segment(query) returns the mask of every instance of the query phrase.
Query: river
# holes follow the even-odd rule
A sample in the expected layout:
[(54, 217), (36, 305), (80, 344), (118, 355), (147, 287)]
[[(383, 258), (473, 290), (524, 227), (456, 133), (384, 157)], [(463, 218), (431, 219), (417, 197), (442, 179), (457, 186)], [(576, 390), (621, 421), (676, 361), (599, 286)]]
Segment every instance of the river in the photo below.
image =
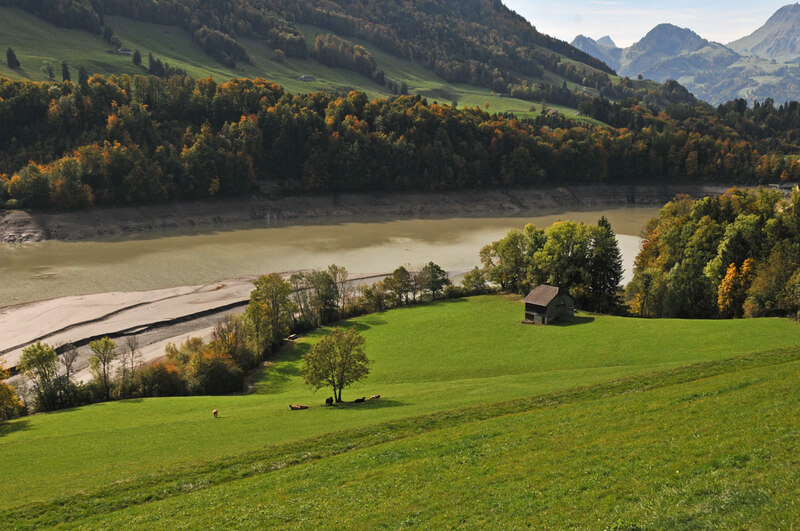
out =
[(478, 253), (481, 247), (503, 236), (509, 229), (531, 223), (544, 228), (558, 220), (573, 220), (594, 224), (601, 215), (607, 216), (617, 234), (626, 271), (625, 282), (630, 279), (633, 260), (638, 252), (642, 228), (659, 210), (655, 207), (632, 207), (564, 213), (546, 216), (482, 217), (435, 219), (406, 219), (387, 221), (367, 221), (275, 227), (251, 227), (181, 234), (170, 233), (154, 234), (121, 240), (72, 242), (50, 241), (26, 244), (0, 244), (0, 307), (54, 297), (114, 291), (130, 291), (209, 283), (217, 280), (264, 273), (319, 268), (335, 262), (355, 274), (387, 272), (402, 264), (418, 267), (431, 260), (451, 271), (463, 271), (479, 264)]

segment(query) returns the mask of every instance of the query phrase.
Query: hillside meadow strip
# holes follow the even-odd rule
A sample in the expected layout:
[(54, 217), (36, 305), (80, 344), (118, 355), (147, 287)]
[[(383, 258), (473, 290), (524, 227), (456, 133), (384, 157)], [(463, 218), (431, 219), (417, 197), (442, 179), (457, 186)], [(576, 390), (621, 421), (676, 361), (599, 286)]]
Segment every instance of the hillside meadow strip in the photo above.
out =
[[(62, 523), (93, 527), (111, 525), (138, 526), (180, 524), (193, 526), (312, 525), (330, 526), (330, 508), (339, 508), (335, 525), (374, 525), (412, 518), (411, 522), (444, 525), (457, 517), (464, 523), (548, 522), (553, 526), (566, 520), (582, 525), (614, 524), (615, 520), (661, 526), (795, 521), (797, 468), (791, 467), (800, 403), (796, 397), (800, 350), (790, 349), (709, 362), (528, 398), (413, 417), (300, 441), (193, 467), (118, 482), (106, 488), (1, 512), (4, 521), (12, 526), (50, 526)], [(760, 512), (771, 502), (780, 502), (772, 512)], [(787, 475), (776, 473), (782, 462), (789, 467)]]
[[(742, 362), (724, 360), (768, 349), (790, 349), (769, 355), (781, 362), (800, 344), (797, 323), (782, 318), (719, 321), (647, 320), (582, 314), (561, 326), (538, 327), (522, 325), (522, 304), (505, 296), (480, 296), (399, 309), (362, 317), (343, 323), (357, 328), (366, 340), (366, 355), (375, 360), (373, 374), (343, 395), (345, 400), (381, 393), (381, 400), (330, 408), (322, 405), (327, 394), (310, 392), (299, 377), (300, 356), (325, 330), (304, 337), (279, 355), (260, 376), (253, 394), (242, 396), (211, 396), (146, 399), (105, 403), (6, 422), (0, 426), (0, 447), (7, 471), (0, 483), (2, 510), (23, 520), (52, 502), (63, 509), (62, 497), (76, 496), (84, 501), (67, 504), (81, 514), (95, 504), (127, 505), (181, 489), (180, 485), (204, 485), (216, 476), (237, 478), (273, 465), (250, 467), (253, 462), (274, 458), (281, 462), (308, 454), (325, 453), (329, 440), (338, 449), (360, 444), (357, 433), (382, 433), (395, 422), (426, 425), (439, 411), (446, 418), (517, 399), (539, 396), (667, 370), (683, 371), (682, 366), (707, 363), (735, 366)], [(312, 409), (300, 412), (288, 411), (288, 403), (309, 403)], [(643, 377), (629, 391), (648, 384), (648, 377)], [(221, 419), (212, 419), (211, 409), (219, 409)], [(228, 467), (240, 462), (242, 466), (235, 470)], [(697, 377), (697, 368), (687, 370)]]

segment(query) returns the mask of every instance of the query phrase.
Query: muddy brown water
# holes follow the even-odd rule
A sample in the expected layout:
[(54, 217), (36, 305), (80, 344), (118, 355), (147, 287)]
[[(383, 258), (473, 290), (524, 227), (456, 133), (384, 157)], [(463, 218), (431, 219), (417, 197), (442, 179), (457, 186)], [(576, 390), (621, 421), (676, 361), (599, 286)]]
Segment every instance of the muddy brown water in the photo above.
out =
[(618, 235), (628, 281), (633, 260), (638, 252), (643, 227), (659, 210), (655, 207), (631, 207), (574, 212), (543, 216), (483, 217), (378, 221), (360, 220), (351, 222), (262, 228), (252, 227), (188, 234), (161, 233), (121, 240), (72, 242), (50, 241), (26, 244), (0, 244), (0, 307), (61, 296), (116, 291), (142, 290), (207, 283), (222, 279), (273, 272), (319, 268), (335, 263), (345, 266), (352, 273), (383, 273), (403, 264), (417, 267), (432, 260), (449, 271), (463, 271), (479, 264), (478, 254), (481, 247), (501, 237), (510, 229), (530, 223), (545, 227), (560, 219), (594, 223), (604, 214)]

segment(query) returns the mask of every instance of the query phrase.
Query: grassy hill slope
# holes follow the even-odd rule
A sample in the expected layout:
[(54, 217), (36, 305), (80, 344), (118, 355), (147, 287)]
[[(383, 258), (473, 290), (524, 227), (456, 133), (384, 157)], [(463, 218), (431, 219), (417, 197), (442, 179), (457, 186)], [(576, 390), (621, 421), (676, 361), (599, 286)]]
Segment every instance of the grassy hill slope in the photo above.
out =
[[(582, 314), (563, 326), (538, 327), (521, 325), (521, 303), (501, 296), (487, 296), (394, 310), (352, 320), (366, 338), (368, 356), (375, 359), (374, 371), (364, 383), (344, 393), (346, 400), (379, 392), (381, 400), (335, 408), (324, 408), (325, 391), (313, 394), (303, 384), (299, 374), (301, 355), (319, 334), (298, 341), (263, 371), (254, 394), (241, 396), (146, 399), (101, 404), (22, 419), (0, 425), (0, 450), (6, 464), (0, 486), (0, 509), (49, 500), (85, 490), (93, 491), (132, 476), (144, 495), (153, 495), (150, 473), (159, 484), (159, 474), (171, 473), (183, 482), (188, 471), (206, 468), (213, 474), (223, 474), (243, 456), (245, 470), (250, 470), (248, 452), (280, 453), (312, 436), (328, 441), (327, 433), (339, 431), (338, 440), (347, 445), (357, 439), (354, 431), (384, 433), (381, 423), (405, 422), (409, 418), (474, 406), (492, 408), (495, 403), (583, 386), (766, 350), (800, 345), (800, 326), (783, 318), (725, 321), (640, 320)], [(304, 412), (290, 412), (286, 404), (299, 402), (316, 406)], [(212, 420), (210, 410), (219, 408), (222, 419)]]
[[(273, 51), (263, 40), (243, 37), (242, 42), (253, 56), (254, 64), (239, 63), (235, 69), (224, 66), (205, 54), (187, 32), (179, 27), (148, 23), (115, 16), (106, 16), (106, 21), (127, 48), (141, 51), (144, 66), (134, 66), (130, 57), (111, 54), (111, 46), (100, 37), (83, 31), (57, 27), (16, 8), (0, 7), (0, 46), (4, 50), (9, 46), (13, 47), (23, 67), (17, 70), (8, 69), (4, 59), (0, 61), (0, 75), (16, 79), (46, 80), (47, 76), (41, 69), (46, 60), (55, 66), (57, 80), (61, 80), (61, 61), (68, 60), (73, 81), (77, 79), (79, 66), (84, 66), (90, 74), (147, 74), (147, 56), (148, 52), (173, 66), (183, 69), (192, 77), (212, 77), (218, 81), (241, 77), (261, 77), (273, 81), (294, 93), (306, 93), (316, 91), (362, 91), (373, 97), (390, 97), (392, 93), (368, 78), (351, 71), (326, 66), (311, 58), (301, 59), (286, 58), (282, 63), (271, 59)], [(508, 97), (499, 97), (486, 88), (447, 82), (415, 62), (396, 57), (369, 43), (350, 38), (368, 49), (375, 56), (378, 68), (386, 72), (386, 76), (399, 84), (406, 83), (410, 91), (444, 103), (458, 102), (460, 106), (483, 107), (489, 102), (489, 112), (512, 112), (522, 117), (537, 116), (541, 110), (540, 104), (532, 111), (532, 102)], [(594, 123), (600, 122), (576, 115), (578, 110), (558, 105), (548, 105), (566, 116)], [(312, 42), (316, 34), (327, 31), (304, 24), (302, 28), (307, 41)], [(565, 80), (547, 71), (547, 82), (560, 84)], [(302, 75), (315, 77), (315, 81), (307, 82), (297, 80)]]
[(250, 477), (109, 513), (100, 514), (76, 521), (80, 526), (150, 528), (154, 526), (320, 528), (431, 527), (524, 527), (606, 529), (741, 527), (790, 528), (800, 523), (800, 474), (795, 453), (800, 424), (800, 401), (797, 396), (800, 362), (793, 362), (754, 368), (636, 393), (611, 396), (587, 396), (570, 403), (546, 406), (511, 415), (434, 428), (418, 434), (323, 458), (291, 461)]

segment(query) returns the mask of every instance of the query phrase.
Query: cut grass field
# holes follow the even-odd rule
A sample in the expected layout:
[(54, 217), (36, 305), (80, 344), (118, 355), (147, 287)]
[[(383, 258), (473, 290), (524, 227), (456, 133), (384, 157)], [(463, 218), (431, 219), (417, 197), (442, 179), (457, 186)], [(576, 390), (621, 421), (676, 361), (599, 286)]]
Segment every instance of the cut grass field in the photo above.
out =
[(78, 518), (73, 524), (89, 527), (136, 528), (170, 527), (201, 528), (340, 528), (417, 527), (441, 529), (453, 527), (492, 528), (511, 527), (608, 529), (615, 525), (622, 529), (773, 528), (788, 529), (800, 525), (800, 470), (795, 451), (800, 436), (799, 361), (752, 368), (632, 394), (588, 394), (573, 402), (534, 408), (511, 414), (412, 431), (362, 447), (324, 455), (294, 456), (264, 460), (261, 471), (207, 488), (184, 482), (183, 491), (152, 503), (134, 504), (115, 512)]
[[(149, 399), (100, 404), (0, 424), (0, 449), (5, 471), (0, 483), (0, 520), (46, 525), (99, 514), (93, 526), (113, 517), (106, 512), (129, 507), (112, 518), (148, 527), (147, 519), (157, 514), (190, 515), (198, 527), (212, 514), (220, 516), (226, 505), (204, 517), (194, 504), (213, 491), (189, 493), (218, 485), (220, 500), (239, 496), (253, 484), (253, 510), (239, 515), (241, 525), (276, 523), (311, 525), (329, 506), (344, 505), (353, 500), (335, 495), (332, 484), (319, 484), (319, 495), (308, 493), (316, 481), (324, 482), (340, 462), (353, 463), (351, 490), (369, 489), (370, 482), (404, 485), (400, 493), (420, 483), (419, 473), (434, 466), (440, 452), (448, 454), (459, 439), (470, 440), (482, 433), (496, 433), (479, 446), (500, 460), (505, 451), (491, 441), (505, 441), (506, 424), (515, 415), (522, 420), (508, 432), (530, 445), (516, 449), (508, 469), (499, 468), (497, 474), (519, 475), (524, 468), (553, 463), (538, 473), (547, 475), (570, 454), (564, 447), (550, 447), (556, 439), (541, 436), (545, 426), (575, 425), (575, 452), (585, 451), (593, 431), (616, 425), (621, 431), (598, 431), (599, 441), (629, 434), (636, 442), (640, 429), (658, 435), (647, 423), (624, 425), (628, 414), (642, 415), (640, 392), (671, 386), (711, 408), (705, 415), (713, 415), (714, 394), (703, 386), (717, 378), (741, 378), (748, 371), (794, 370), (793, 375), (741, 388), (741, 402), (747, 404), (750, 391), (771, 385), (774, 397), (797, 393), (796, 361), (800, 356), (799, 325), (784, 319), (717, 321), (644, 320), (582, 314), (561, 326), (535, 327), (520, 324), (520, 302), (501, 296), (485, 296), (394, 310), (351, 320), (366, 338), (367, 354), (375, 360), (373, 372), (364, 383), (345, 391), (345, 400), (380, 392), (382, 400), (333, 408), (322, 407), (326, 392), (311, 393), (299, 378), (300, 356), (320, 334), (300, 339), (261, 374), (254, 395)], [(380, 515), (399, 524), (388, 490), (378, 486), (374, 496), (387, 512), (352, 511), (352, 525), (369, 526)], [(500, 481), (472, 467), (463, 478), (451, 478), (454, 485), (482, 478), (475, 490), (459, 490), (461, 496), (474, 496)], [(428, 512), (421, 493), (402, 495), (402, 503), (419, 505), (419, 521), (436, 527), (438, 511)], [(586, 473), (601, 462), (598, 456), (572, 470), (563, 470), (562, 491), (578, 488), (569, 477)], [(452, 463), (428, 479), (435, 490), (460, 469)], [(606, 463), (611, 479), (628, 469), (628, 462)], [(680, 415), (669, 421), (669, 407), (652, 408), (678, 431)], [(658, 478), (647, 473), (633, 482), (652, 490)], [(676, 446), (673, 452), (688, 463), (694, 463), (691, 448)], [(750, 410), (739, 408), (743, 419), (761, 418), (760, 402)], [(614, 400), (620, 416), (603, 414), (605, 400)], [(509, 499), (508, 510), (524, 511), (527, 501)], [(314, 406), (307, 411), (291, 412), (286, 405), (299, 402)], [(308, 520), (295, 519), (295, 510), (308, 505)], [(494, 521), (489, 506), (475, 523)], [(396, 448), (379, 446), (399, 438), (410, 439)], [(553, 497), (556, 493), (532, 482), (528, 486)], [(307, 493), (307, 504), (293, 505), (299, 492)], [(399, 455), (397, 462), (381, 460), (384, 451)], [(144, 502), (164, 498), (162, 511)], [(722, 429), (728, 425), (722, 416), (712, 420)], [(429, 449), (420, 454), (406, 454), (416, 446)], [(776, 349), (790, 349), (759, 356), (749, 354)], [(724, 460), (725, 452), (713, 448), (708, 450)], [(219, 409), (222, 418), (214, 420), (209, 411)], [(652, 443), (644, 436), (640, 454)], [(584, 411), (572, 419), (569, 407)], [(366, 454), (341, 455), (358, 448)], [(762, 437), (755, 424), (746, 429)], [(590, 492), (600, 488), (590, 481)], [(302, 464), (318, 458), (319, 464)]]
[[(346, 70), (328, 67), (312, 59), (301, 60), (288, 58), (282, 63), (271, 60), (272, 50), (260, 39), (242, 39), (243, 43), (254, 59), (253, 65), (241, 63), (234, 69), (224, 66), (205, 54), (187, 32), (178, 27), (147, 23), (125, 18), (109, 16), (105, 19), (127, 48), (140, 50), (146, 67), (148, 52), (172, 65), (184, 69), (191, 77), (212, 77), (220, 82), (237, 77), (261, 77), (277, 83), (292, 93), (306, 93), (316, 91), (362, 91), (373, 97), (388, 97), (392, 95), (386, 88), (359, 74)], [(57, 80), (61, 80), (61, 61), (69, 61), (72, 79), (77, 80), (79, 66), (84, 66), (90, 73), (111, 74), (147, 74), (146, 68), (133, 65), (130, 57), (110, 53), (111, 46), (100, 37), (82, 31), (59, 28), (16, 8), (0, 7), (0, 46), (3, 52), (9, 46), (13, 47), (22, 65), (18, 70), (9, 70), (4, 59), (0, 61), (0, 76), (18, 79), (46, 80), (46, 75), (41, 69), (46, 60), (55, 66)], [(448, 104), (456, 100), (460, 106), (487, 108), (488, 112), (512, 112), (523, 118), (537, 116), (542, 111), (539, 104), (531, 111), (532, 102), (511, 98), (500, 98), (485, 88), (449, 83), (416, 63), (393, 56), (368, 43), (358, 41), (372, 52), (376, 59), (378, 69), (384, 70), (388, 78), (398, 83), (406, 82), (411, 93), (419, 93), (430, 100)], [(594, 124), (602, 124), (595, 120), (577, 115), (577, 109), (556, 105), (548, 105), (564, 115)], [(310, 26), (301, 26), (307, 41), (312, 45), (315, 35), (326, 31)], [(307, 82), (297, 80), (302, 75), (314, 76), (315, 81)], [(562, 80), (556, 77), (547, 81), (560, 84)]]

